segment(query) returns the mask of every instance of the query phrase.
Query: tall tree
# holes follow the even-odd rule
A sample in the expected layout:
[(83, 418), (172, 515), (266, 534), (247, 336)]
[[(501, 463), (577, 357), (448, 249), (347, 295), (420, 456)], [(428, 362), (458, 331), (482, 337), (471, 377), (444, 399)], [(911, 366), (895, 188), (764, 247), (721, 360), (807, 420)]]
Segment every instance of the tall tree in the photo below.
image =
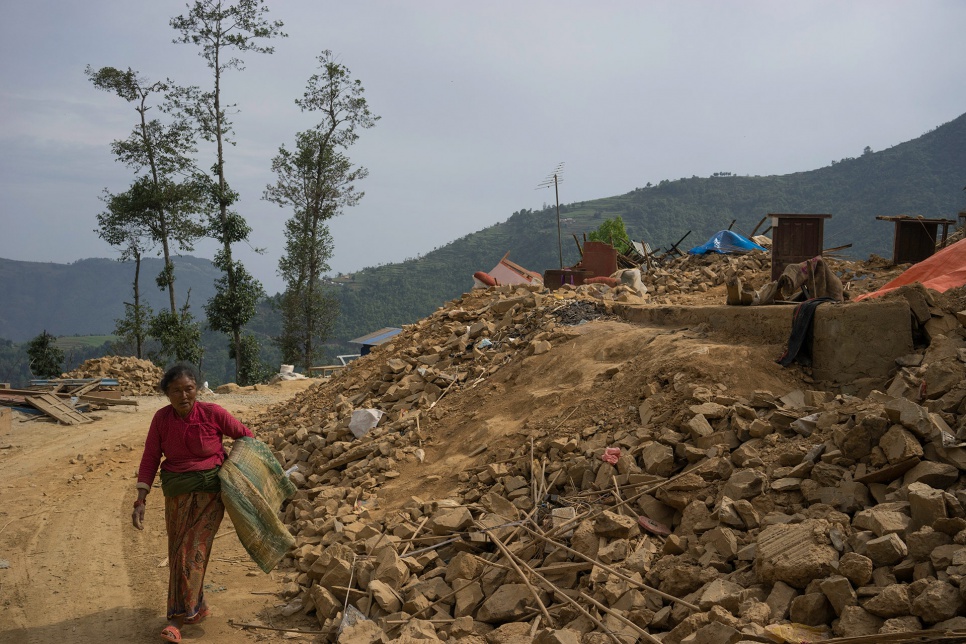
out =
[[(170, 80), (152, 82), (130, 68), (124, 71), (111, 67), (103, 67), (97, 70), (88, 65), (85, 72), (95, 87), (115, 94), (132, 104), (139, 115), (139, 121), (127, 139), (112, 141), (112, 150), (116, 157), (135, 172), (136, 178), (129, 190), (118, 195), (106, 191), (103, 199), (108, 205), (108, 211), (98, 216), (99, 235), (110, 244), (124, 248), (128, 247), (132, 234), (139, 234), (151, 240), (146, 246), (160, 245), (165, 265), (157, 279), (159, 288), (168, 290), (170, 313), (177, 313), (174, 267), (171, 257), (174, 245), (183, 251), (192, 251), (194, 242), (203, 235), (204, 229), (196, 215), (200, 208), (200, 193), (192, 156), (196, 151), (194, 132), (184, 113), (178, 109), (180, 97), (192, 89), (176, 87)], [(169, 119), (147, 118), (151, 109), (168, 114)]]
[(352, 79), (349, 69), (336, 61), (331, 51), (325, 49), (318, 58), (320, 71), (309, 78), (303, 97), (295, 101), (303, 112), (318, 113), (323, 119), (311, 129), (297, 133), (294, 152), (281, 145), (272, 165), (278, 180), (266, 188), (264, 198), (283, 207), (290, 207), (295, 211), (285, 226), (286, 251), (279, 263), (279, 273), (286, 282), (286, 290), (282, 298), (283, 332), (277, 341), (285, 359), (308, 369), (321, 352), (322, 345), (331, 330), (336, 312), (335, 299), (325, 293), (321, 277), (329, 268), (328, 262), (332, 255), (333, 243), (326, 222), (359, 202), (363, 194), (354, 185), (369, 173), (362, 165), (354, 168), (344, 151), (359, 139), (359, 130), (373, 127), (379, 118), (370, 112), (361, 81)]
[(269, 21), (263, 0), (238, 0), (232, 3), (221, 0), (197, 0), (188, 6), (188, 13), (174, 18), (169, 23), (180, 35), (174, 42), (200, 46), (200, 54), (213, 73), (213, 90), (196, 95), (189, 108), (195, 116), (201, 136), (216, 145), (216, 158), (213, 169), (214, 175), (208, 183), (208, 196), (212, 210), (209, 219), (209, 234), (222, 246), (213, 261), (225, 275), (217, 283), (218, 293), (205, 307), (210, 329), (229, 334), (236, 367), (236, 379), (241, 383), (243, 351), (242, 342), (242, 328), (255, 312), (254, 304), (262, 293), (262, 286), (233, 258), (232, 245), (247, 240), (251, 229), (243, 217), (230, 208), (238, 196), (226, 180), (224, 148), (232, 132), (222, 100), (223, 73), (231, 69), (244, 70), (243, 61), (230, 52), (273, 53), (274, 48), (262, 43), (271, 38), (284, 37), (282, 21)]

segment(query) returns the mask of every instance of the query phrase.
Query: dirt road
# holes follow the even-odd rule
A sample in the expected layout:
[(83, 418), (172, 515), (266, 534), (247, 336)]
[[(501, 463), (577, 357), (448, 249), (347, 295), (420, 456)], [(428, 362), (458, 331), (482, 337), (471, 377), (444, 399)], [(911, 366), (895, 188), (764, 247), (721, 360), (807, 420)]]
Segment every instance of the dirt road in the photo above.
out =
[[(148, 496), (145, 531), (136, 531), (130, 521), (138, 461), (151, 416), (168, 401), (159, 396), (139, 398), (138, 407), (116, 407), (96, 413), (101, 418), (92, 424), (69, 427), (41, 421), (22, 422), (16, 416), (10, 433), (0, 435), (0, 643), (28, 644), (106, 642), (156, 642), (164, 621), (167, 581), (166, 544), (160, 488)], [(264, 574), (253, 564), (240, 544), (227, 516), (216, 539), (205, 589), (214, 614), (202, 625), (184, 627), (184, 640), (219, 643), (292, 639), (270, 631), (244, 631), (227, 622), (271, 624), (281, 602), (277, 594), (283, 580), (279, 573)], [(281, 401), (305, 387), (307, 381), (292, 381), (246, 393), (204, 397), (237, 414)]]

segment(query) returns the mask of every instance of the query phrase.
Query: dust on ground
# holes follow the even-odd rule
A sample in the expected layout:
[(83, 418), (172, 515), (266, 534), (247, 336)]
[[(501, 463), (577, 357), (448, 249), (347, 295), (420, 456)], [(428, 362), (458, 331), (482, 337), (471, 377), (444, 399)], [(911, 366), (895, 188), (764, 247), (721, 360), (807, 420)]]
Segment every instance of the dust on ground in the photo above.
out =
[[(145, 529), (139, 532), (130, 525), (137, 469), (148, 426), (155, 411), (168, 402), (161, 396), (138, 397), (138, 407), (117, 406), (97, 413), (98, 420), (86, 425), (66, 426), (15, 416), (10, 433), (0, 436), (0, 560), (7, 563), (0, 567), (0, 642), (26, 644), (57, 642), (156, 642), (164, 624), (168, 573), (162, 497), (158, 487), (148, 496)], [(227, 621), (272, 623), (279, 583), (275, 573), (266, 575), (251, 561), (238, 540), (226, 515), (216, 540), (206, 580), (206, 593), (214, 614), (204, 624), (183, 629), (184, 641), (230, 642), (282, 640), (283, 634), (266, 631), (250, 634), (229, 625)], [(308, 379), (265, 386), (241, 394), (204, 396), (238, 415), (284, 399), (310, 384)]]

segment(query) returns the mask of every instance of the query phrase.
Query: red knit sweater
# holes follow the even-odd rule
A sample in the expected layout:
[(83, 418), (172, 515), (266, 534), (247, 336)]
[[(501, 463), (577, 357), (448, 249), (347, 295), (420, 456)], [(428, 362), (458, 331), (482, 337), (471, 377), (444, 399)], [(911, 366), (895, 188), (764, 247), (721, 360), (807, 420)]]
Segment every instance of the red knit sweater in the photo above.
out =
[(223, 463), (227, 455), (222, 445), (222, 436), (236, 438), (244, 436), (253, 437), (252, 431), (235, 418), (226, 410), (217, 404), (196, 401), (187, 418), (180, 418), (170, 405), (158, 410), (154, 416), (147, 436), (138, 474), (138, 487), (151, 488), (160, 464), (161, 469), (173, 472), (181, 472), (211, 469)]

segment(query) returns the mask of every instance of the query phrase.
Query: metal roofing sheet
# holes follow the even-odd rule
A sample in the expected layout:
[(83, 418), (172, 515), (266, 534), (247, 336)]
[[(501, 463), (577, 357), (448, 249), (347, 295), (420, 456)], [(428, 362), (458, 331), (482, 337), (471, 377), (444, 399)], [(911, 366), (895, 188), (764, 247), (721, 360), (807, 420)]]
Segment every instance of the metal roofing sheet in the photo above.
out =
[(350, 343), (371, 346), (379, 345), (402, 332), (401, 328), (387, 327), (349, 341)]

